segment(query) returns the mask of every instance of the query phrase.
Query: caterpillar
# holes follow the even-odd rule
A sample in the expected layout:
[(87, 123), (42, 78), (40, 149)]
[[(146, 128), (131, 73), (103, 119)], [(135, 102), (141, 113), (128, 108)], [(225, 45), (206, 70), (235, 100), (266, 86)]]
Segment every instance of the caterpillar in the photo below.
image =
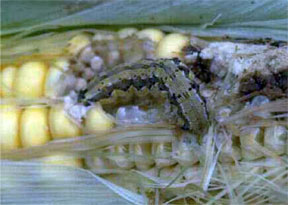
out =
[(120, 66), (116, 69), (100, 79), (93, 81), (88, 85), (87, 89), (79, 94), (79, 100), (87, 104), (109, 97), (115, 89), (126, 91), (132, 86), (139, 90), (145, 87), (150, 88), (155, 85), (162, 91), (167, 91), (170, 103), (176, 106), (178, 115), (182, 118), (184, 122), (181, 126), (183, 130), (190, 130), (199, 135), (204, 133), (209, 125), (208, 114), (206, 107), (205, 102), (201, 97), (198, 91), (197, 85), (193, 80), (193, 75), (184, 64), (183, 64), (177, 59), (161, 59), (159, 60), (143, 60), (133, 64)]

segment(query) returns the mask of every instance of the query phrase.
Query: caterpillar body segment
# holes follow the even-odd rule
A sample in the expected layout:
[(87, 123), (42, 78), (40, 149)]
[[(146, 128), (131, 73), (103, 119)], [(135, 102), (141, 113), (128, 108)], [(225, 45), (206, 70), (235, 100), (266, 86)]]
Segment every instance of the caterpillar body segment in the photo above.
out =
[(123, 67), (118, 70), (114, 71), (112, 75), (105, 78), (98, 83), (94, 82), (89, 86), (87, 91), (84, 95), (83, 101), (87, 103), (98, 101), (104, 98), (108, 98), (115, 89), (127, 91), (132, 86), (139, 90), (145, 87), (149, 88), (154, 85), (157, 85), (160, 91), (162, 90), (167, 92), (170, 102), (178, 108), (178, 113), (185, 123), (181, 125), (183, 129), (191, 130), (198, 134), (203, 134), (208, 126), (208, 116), (204, 102), (198, 93), (196, 88), (194, 88), (195, 83), (188, 77), (189, 73), (179, 66), (177, 61), (169, 59), (160, 59), (162, 60), (151, 61), (147, 60), (142, 62)]

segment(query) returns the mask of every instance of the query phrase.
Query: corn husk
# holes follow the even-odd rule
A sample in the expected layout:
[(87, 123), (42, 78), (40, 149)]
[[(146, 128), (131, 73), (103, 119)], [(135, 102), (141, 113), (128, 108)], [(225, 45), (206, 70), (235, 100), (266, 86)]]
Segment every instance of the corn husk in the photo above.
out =
[(105, 204), (109, 205), (110, 204), (145, 204), (147, 200), (142, 196), (134, 193), (128, 190), (118, 186), (84, 169), (55, 165), (47, 165), (38, 163), (24, 162), (15, 162), (1, 160), (1, 204)]
[(244, 0), (239, 1), (215, 0), (204, 1), (190, 0), (173, 1), (167, 0), (162, 0), (155, 2), (154, 0), (142, 1), (112, 1), (114, 0), (104, 1), (100, 0), (94, 1), (71, 1), (31, 1), (21, 2), (21, 9), (17, 10), (20, 5), (17, 1), (5, 1), (2, 5), (3, 16), (2, 23), (2, 35), (12, 34), (16, 32), (38, 31), (52, 29), (60, 30), (69, 27), (81, 27), (84, 25), (89, 25), (99, 27), (109, 26), (113, 28), (118, 26), (136, 26), (141, 25), (161, 27), (168, 31), (174, 30), (191, 33), (195, 35), (213, 37), (217, 36), (222, 37), (226, 35), (233, 37), (258, 38), (272, 38), (278, 40), (287, 40), (286, 32), (287, 28), (287, 1), (283, 0), (274, 1), (272, 0), (256, 0), (252, 1)]
[[(177, 32), (186, 33), (210, 39), (227, 37), (253, 39), (271, 38), (275, 40), (288, 41), (287, 33), (288, 23), (287, 10), (288, 2), (284, 0), (241, 0), (237, 1), (219, 0), (209, 0), (205, 1), (191, 0), (174, 1), (170, 0), (125, 1), (101, 0), (92, 1), (84, 0), (75, 1), (68, 0), (56, 1), (2, 1), (1, 58), (3, 64), (13, 62), (16, 58), (24, 61), (28, 58), (40, 58), (47, 60), (63, 55), (63, 50), (71, 37), (83, 31), (93, 34), (101, 29), (116, 30), (123, 27), (149, 28), (154, 27), (169, 32)], [(84, 169), (52, 165), (43, 165), (34, 160), (48, 155), (62, 153), (78, 157), (94, 154), (101, 156), (104, 146), (132, 143), (173, 142), (175, 137), (170, 127), (158, 127), (134, 128), (117, 129), (110, 132), (51, 142), (46, 145), (9, 152), (1, 153), (1, 175), (1, 203), (22, 204), (122, 204), (148, 204), (145, 191), (141, 190), (141, 195), (114, 184)], [(197, 180), (193, 179), (182, 184), (179, 180), (186, 170), (178, 170), (174, 176), (164, 180), (159, 177), (154, 177), (142, 171), (121, 171), (121, 173), (128, 174), (135, 183), (141, 182), (141, 188), (153, 190), (153, 201), (159, 205), (161, 201), (161, 194), (169, 195), (169, 200), (163, 201), (164, 204), (172, 204), (184, 198), (189, 198), (200, 204), (262, 204), (266, 202), (285, 203), (287, 199), (287, 157), (280, 157), (258, 146), (259, 151), (264, 153), (270, 158), (266, 162), (261, 161), (245, 162), (231, 166), (216, 161), (222, 146), (215, 147), (216, 135), (211, 127), (205, 147), (206, 152), (201, 153), (200, 162), (203, 169)], [(287, 112), (287, 100), (266, 104), (259, 108), (243, 110), (227, 118), (222, 124), (226, 125), (239, 119), (248, 118), (254, 111), (268, 110), (272, 112)], [(269, 126), (274, 123), (273, 118), (252, 124), (247, 124), (247, 120), (238, 126), (250, 127)], [(264, 167), (272, 168), (266, 172), (259, 172)], [(23, 162), (11, 161), (11, 160), (27, 160)]]

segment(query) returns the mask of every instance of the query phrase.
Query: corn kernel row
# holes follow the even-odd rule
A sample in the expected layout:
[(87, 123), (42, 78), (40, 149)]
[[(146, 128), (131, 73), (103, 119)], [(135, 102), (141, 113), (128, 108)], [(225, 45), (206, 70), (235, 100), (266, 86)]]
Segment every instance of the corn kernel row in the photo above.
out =
[[(16, 97), (19, 98), (30, 98), (53, 97), (57, 97), (57, 84), (61, 83), (64, 73), (63, 68), (65, 67), (55, 66), (50, 66), (43, 62), (39, 61), (30, 61), (23, 64), (18, 68), (13, 66), (8, 66), (1, 70), (0, 77), (0, 96), (6, 98)], [(64, 64), (65, 64), (65, 60), (61, 60)], [(60, 59), (57, 63), (60, 64)]]
[[(102, 157), (97, 156), (90, 159), (89, 164), (94, 170), (98, 170), (101, 174), (101, 170), (117, 168), (120, 169), (130, 169), (135, 167), (140, 170), (147, 170), (155, 166), (160, 169), (177, 165), (177, 164), (184, 167), (191, 167), (198, 166), (199, 160), (199, 150), (194, 150), (193, 146), (180, 141), (176, 144), (166, 142), (164, 143), (145, 144), (127, 145), (120, 145), (110, 148), (108, 152), (113, 155), (110, 156)], [(258, 148), (266, 149), (279, 156), (284, 155), (288, 153), (288, 146), (287, 142), (288, 132), (284, 126), (273, 126), (262, 129), (258, 128), (252, 128), (244, 129), (239, 137), (240, 139), (240, 144), (228, 143), (230, 142), (224, 143), (219, 156), (219, 160), (223, 163), (232, 163), (236, 161), (247, 161), (260, 160), (266, 157), (272, 157), (263, 152)], [(204, 153), (205, 151), (205, 142), (200, 147)]]
[(128, 28), (118, 31), (120, 32), (97, 33), (93, 36), (88, 34), (81, 34), (72, 38), (68, 47), (68, 52), (73, 56), (71, 62), (71, 69), (73, 69), (76, 74), (89, 81), (96, 75), (103, 71), (111, 69), (117, 65), (125, 63), (134, 63), (141, 59), (170, 58), (177, 57), (182, 58), (184, 54), (183, 48), (190, 44), (189, 37), (184, 35), (175, 33), (166, 35), (161, 31), (156, 29), (146, 29), (139, 31), (133, 28)]
[(50, 108), (41, 106), (33, 106), (22, 108), (12, 105), (0, 105), (0, 117), (1, 121), (0, 130), (0, 134), (1, 150), (11, 150), (23, 147), (28, 147), (42, 145), (54, 139), (66, 138), (79, 136), (83, 133), (83, 129), (90, 133), (101, 130), (109, 129), (113, 126), (113, 122), (110, 117), (106, 116), (103, 110), (97, 106), (89, 110), (83, 126), (79, 125), (72, 121), (70, 117), (67, 115), (63, 105), (56, 105)]

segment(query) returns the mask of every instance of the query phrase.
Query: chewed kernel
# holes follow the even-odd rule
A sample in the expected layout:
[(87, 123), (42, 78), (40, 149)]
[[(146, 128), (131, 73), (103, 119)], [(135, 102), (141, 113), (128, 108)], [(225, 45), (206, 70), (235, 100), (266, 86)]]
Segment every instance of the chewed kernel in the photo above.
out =
[(189, 44), (189, 39), (187, 36), (180, 34), (174, 33), (166, 35), (161, 41), (160, 41), (156, 51), (156, 56), (159, 58), (168, 58), (181, 57), (182, 49)]
[(113, 128), (114, 124), (114, 121), (112, 117), (106, 113), (104, 111), (100, 106), (96, 105), (88, 111), (85, 121), (85, 123), (84, 128), (86, 133), (93, 133), (101, 131), (109, 130), (109, 129)]
[(82, 33), (82, 34), (77, 35), (70, 40), (67, 49), (69, 53), (74, 55), (76, 54), (83, 48), (89, 44), (90, 44), (91, 40), (91, 37), (87, 34)]
[(118, 31), (118, 33), (119, 37), (122, 38), (126, 38), (130, 36), (131, 36), (137, 32), (137, 29), (135, 28), (125, 28)]
[(164, 37), (165, 34), (160, 30), (158, 29), (146, 29), (139, 31), (137, 34), (137, 35), (140, 39), (145, 38), (147, 38), (152, 41), (156, 43), (160, 42)]

